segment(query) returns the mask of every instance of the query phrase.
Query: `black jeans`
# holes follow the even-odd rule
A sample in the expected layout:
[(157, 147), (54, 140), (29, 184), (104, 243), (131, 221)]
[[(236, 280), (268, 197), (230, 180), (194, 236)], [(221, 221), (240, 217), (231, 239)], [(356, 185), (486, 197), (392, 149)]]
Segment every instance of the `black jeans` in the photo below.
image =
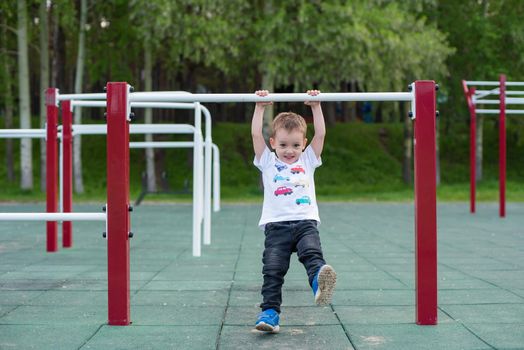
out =
[(284, 282), (284, 278), (289, 268), (291, 253), (297, 252), (299, 260), (305, 267), (308, 275), (310, 287), (319, 268), (325, 264), (323, 257), (317, 224), (316, 220), (302, 220), (298, 221), (289, 221), (269, 223), (265, 225), (265, 249), (263, 255), (263, 272), (264, 280), (261, 293), (263, 297), (263, 303), (259, 306), (264, 310), (272, 308), (280, 314), (280, 306), (282, 302), (282, 286)]

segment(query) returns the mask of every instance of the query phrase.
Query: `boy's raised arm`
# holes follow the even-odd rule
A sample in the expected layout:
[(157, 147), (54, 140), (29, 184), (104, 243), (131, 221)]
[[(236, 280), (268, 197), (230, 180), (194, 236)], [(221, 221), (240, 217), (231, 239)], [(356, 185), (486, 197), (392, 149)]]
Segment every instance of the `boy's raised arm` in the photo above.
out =
[[(305, 104), (310, 106), (312, 110), (313, 115), (314, 127), (314, 135), (310, 144), (317, 158), (320, 158), (323, 148), (324, 141), (326, 132), (324, 118), (321, 106), (319, 101), (306, 101)], [(321, 92), (318, 90), (308, 90), (307, 93), (312, 96), (317, 96)]]
[[(266, 147), (266, 144), (263, 135), (262, 131), (263, 125), (263, 121), (265, 106), (272, 104), (272, 102), (257, 102), (255, 108), (252, 120), (252, 125), (251, 129), (253, 144), (255, 155), (257, 160), (261, 160), (260, 159)], [(260, 90), (255, 92), (259, 96), (267, 96), (268, 92), (267, 90)]]

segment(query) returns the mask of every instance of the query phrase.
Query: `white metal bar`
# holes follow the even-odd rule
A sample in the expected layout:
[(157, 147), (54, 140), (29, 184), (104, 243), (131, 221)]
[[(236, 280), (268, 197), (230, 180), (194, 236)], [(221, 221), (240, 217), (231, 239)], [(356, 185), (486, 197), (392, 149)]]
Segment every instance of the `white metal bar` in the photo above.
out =
[[(466, 81), (467, 86), (468, 85), (481, 86), (498, 86), (500, 85), (499, 81)], [(524, 86), (524, 82), (506, 82), (505, 86)]]
[(130, 93), (130, 99), (133, 103), (138, 101), (147, 102), (213, 102), (217, 103), (228, 102), (261, 102), (265, 101), (282, 102), (324, 101), (412, 101), (413, 97), (412, 93), (388, 92), (362, 93), (322, 93), (316, 96), (311, 96), (305, 93), (279, 93), (269, 94), (265, 97), (260, 97), (253, 93), (235, 94), (191, 94), (169, 93), (148, 92)]
[(46, 138), (46, 130), (44, 129), (0, 129), (0, 138)]
[[(478, 114), (499, 114), (501, 110), (497, 109), (477, 109), (474, 111)], [(524, 114), (524, 110), (511, 110), (507, 109), (506, 112), (506, 114)]]
[(129, 144), (130, 148), (190, 148), (194, 147), (194, 142), (188, 141), (187, 142), (183, 141), (175, 141), (171, 142), (165, 141), (157, 141), (147, 142), (143, 141), (145, 142), (130, 142)]
[(220, 152), (218, 147), (216, 144), (212, 144), (213, 154), (213, 204), (214, 212), (220, 211)]
[[(473, 101), (476, 104), (500, 104), (500, 100), (481, 100), (474, 98)], [(506, 98), (505, 100), (506, 104), (524, 104), (524, 98)]]
[[(500, 88), (497, 88), (493, 90), (476, 90), (475, 92), (476, 96), (478, 93), (479, 95), (487, 93), (489, 96), (489, 94), (498, 95), (500, 94), (499, 89)], [(506, 90), (505, 94), (508, 95), (524, 95), (524, 91), (516, 90)], [(481, 97), (476, 97), (479, 98)]]
[(132, 102), (131, 105), (132, 108), (152, 108), (175, 109), (194, 109), (196, 104), (192, 103), (168, 102)]
[(196, 125), (199, 119), (200, 109), (200, 104), (197, 104), (194, 111), (195, 115), (195, 127), (194, 138), (193, 140), (195, 145), (193, 153), (193, 230), (192, 251), (192, 255), (196, 257), (202, 256), (201, 255), (201, 191), (200, 179), (202, 176), (201, 160), (202, 156), (202, 138), (200, 125)]
[[(129, 134), (191, 134), (195, 132), (195, 127), (188, 124), (135, 124), (130, 126)], [(103, 135), (107, 134), (107, 124), (94, 124), (90, 125), (82, 124), (75, 124), (72, 126), (73, 130), (73, 135), (80, 135), (84, 134), (95, 135)]]
[(57, 99), (58, 101), (67, 100), (106, 100), (106, 93), (85, 93), (81, 94), (59, 94), (57, 95)]
[(0, 213), (0, 221), (66, 221), (106, 221), (106, 213)]
[(103, 108), (107, 107), (107, 104), (105, 100), (98, 101), (90, 100), (72, 100), (71, 103), (71, 108), (78, 107), (103, 107)]
[(205, 106), (201, 106), (201, 110), (205, 118), (205, 128), (204, 151), (204, 188), (204, 198), (203, 202), (204, 206), (204, 244), (207, 245), (211, 244), (211, 205), (212, 193), (211, 195), (212, 187), (212, 143), (211, 132), (212, 134), (211, 125), (211, 116), (209, 110)]

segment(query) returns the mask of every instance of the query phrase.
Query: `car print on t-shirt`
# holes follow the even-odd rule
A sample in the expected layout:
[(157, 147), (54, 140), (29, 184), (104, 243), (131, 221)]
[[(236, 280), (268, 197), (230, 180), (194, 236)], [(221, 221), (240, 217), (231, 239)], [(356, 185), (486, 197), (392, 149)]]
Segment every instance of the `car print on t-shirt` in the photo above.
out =
[(276, 188), (275, 193), (274, 191), (275, 196), (284, 195), (291, 195), (293, 192), (294, 191), (290, 188), (283, 186)]
[(285, 169), (287, 169), (287, 166), (283, 164), (277, 164), (279, 163), (275, 164), (275, 166), (279, 172)]
[(301, 173), (305, 174), (305, 170), (303, 169), (301, 165), (298, 165), (294, 166), (294, 167), (290, 169), (291, 174), (297, 174)]
[(289, 177), (285, 177), (278, 174), (273, 178), (273, 180), (276, 184), (277, 181), (289, 181), (290, 179)]
[(296, 199), (296, 204), (299, 205), (303, 204), (307, 204), (311, 205), (311, 200), (309, 196), (303, 196), (300, 198)]

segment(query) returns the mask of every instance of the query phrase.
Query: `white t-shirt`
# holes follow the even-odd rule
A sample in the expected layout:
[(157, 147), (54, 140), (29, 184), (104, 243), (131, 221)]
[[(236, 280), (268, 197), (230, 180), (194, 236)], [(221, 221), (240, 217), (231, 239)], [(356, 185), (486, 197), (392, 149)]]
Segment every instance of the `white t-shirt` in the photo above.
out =
[(266, 223), (274, 222), (300, 220), (315, 220), (320, 223), (315, 193), (314, 170), (322, 164), (321, 158), (317, 158), (311, 146), (308, 146), (295, 163), (291, 164), (287, 164), (279, 160), (274, 152), (272, 152), (267, 146), (261, 156), (260, 160), (254, 159), (254, 165), (261, 170), (263, 176), (264, 196), (262, 215), (259, 224), (259, 228), (264, 229)]

